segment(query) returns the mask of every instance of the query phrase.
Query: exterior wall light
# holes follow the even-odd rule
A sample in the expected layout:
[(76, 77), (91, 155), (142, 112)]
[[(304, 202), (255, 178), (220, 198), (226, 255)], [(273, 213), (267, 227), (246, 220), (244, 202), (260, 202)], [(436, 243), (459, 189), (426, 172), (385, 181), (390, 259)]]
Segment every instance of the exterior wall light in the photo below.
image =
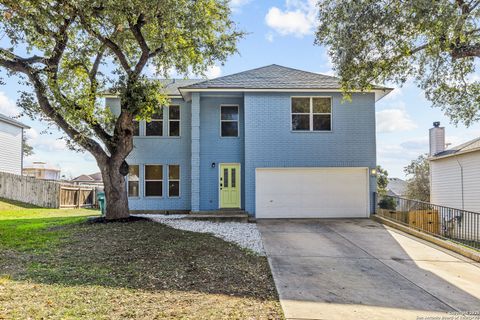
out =
[(372, 176), (376, 176), (377, 172), (377, 169), (376, 168), (372, 168), (370, 169), (370, 173)]
[(216, 165), (215, 162), (212, 162), (211, 164), (211, 168), (215, 168)]

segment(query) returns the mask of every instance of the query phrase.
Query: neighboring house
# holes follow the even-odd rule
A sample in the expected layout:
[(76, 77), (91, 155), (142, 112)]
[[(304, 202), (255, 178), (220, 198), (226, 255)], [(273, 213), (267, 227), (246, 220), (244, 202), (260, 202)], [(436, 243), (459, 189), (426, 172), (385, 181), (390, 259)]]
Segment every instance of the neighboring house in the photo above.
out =
[(472, 211), (480, 213), (480, 137), (457, 146), (445, 149), (445, 128), (441, 127), (439, 122), (435, 122), (433, 127), (430, 131), (430, 183), (431, 187), (430, 194), (431, 203), (444, 206)]
[[(371, 173), (376, 167), (375, 117), (375, 103), (389, 92), (390, 88), (376, 87), (367, 93), (353, 92), (351, 101), (343, 101), (338, 78), (274, 65), (255, 69), (206, 81), (194, 80), (164, 80), (165, 88), (171, 99), (171, 105), (165, 106), (148, 122), (140, 121), (134, 143), (134, 148), (127, 160), (130, 165), (128, 180), (129, 203), (131, 210), (152, 211), (207, 211), (223, 209), (241, 209), (258, 218), (359, 217), (368, 217), (374, 208), (373, 195), (376, 190), (376, 179)], [(116, 96), (108, 96), (105, 103), (118, 115), (120, 101)]]
[(60, 178), (60, 174), (61, 170), (44, 162), (33, 162), (32, 165), (25, 166), (23, 170), (23, 174), (26, 176), (34, 177), (38, 179), (49, 180), (59, 180)]
[(72, 184), (79, 185), (94, 185), (103, 186), (103, 180), (102, 176), (100, 172), (99, 172), (88, 175), (81, 175), (75, 178), (70, 181)]
[(400, 197), (405, 197), (406, 194), (407, 182), (401, 179), (397, 178), (388, 178), (387, 195), (391, 196)]
[(21, 175), (23, 166), (23, 139), (24, 129), (28, 129), (29, 127), (21, 123), (2, 114), (0, 114), (0, 172), (6, 172)]

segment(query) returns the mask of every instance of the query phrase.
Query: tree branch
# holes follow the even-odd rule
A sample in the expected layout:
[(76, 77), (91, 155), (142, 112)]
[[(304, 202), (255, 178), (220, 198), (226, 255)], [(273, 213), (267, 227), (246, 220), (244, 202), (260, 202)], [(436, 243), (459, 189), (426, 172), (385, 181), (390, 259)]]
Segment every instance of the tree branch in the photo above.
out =
[(451, 55), (453, 59), (456, 59), (470, 57), (480, 57), (480, 43), (475, 43), (477, 44), (454, 46), (456, 47), (452, 48)]
[(134, 71), (134, 75), (137, 76), (139, 75), (148, 61), (150, 54), (150, 49), (141, 31), (142, 26), (145, 24), (144, 15), (143, 13), (138, 16), (137, 22), (135, 24), (129, 23), (131, 30), (141, 49), (142, 53), (135, 67)]
[(80, 15), (81, 22), (85, 29), (89, 32), (95, 37), (103, 44), (111, 50), (118, 59), (125, 71), (129, 74), (132, 72), (131, 67), (126, 57), (119, 46), (113, 41), (109, 38), (104, 36), (98, 32), (88, 23), (84, 17)]
[(81, 138), (82, 134), (69, 124), (64, 118), (50, 103), (46, 95), (47, 90), (35, 70), (23, 62), (17, 59), (15, 60), (11, 60), (0, 58), (0, 66), (1, 66), (11, 71), (25, 74), (30, 80), (34, 88), (35, 93), (39, 106), (45, 115), (53, 121), (61, 128), (63, 129), (70, 138), (78, 143), (84, 148), (89, 151), (97, 158), (106, 162), (107, 156), (102, 147), (94, 140), (87, 137)]

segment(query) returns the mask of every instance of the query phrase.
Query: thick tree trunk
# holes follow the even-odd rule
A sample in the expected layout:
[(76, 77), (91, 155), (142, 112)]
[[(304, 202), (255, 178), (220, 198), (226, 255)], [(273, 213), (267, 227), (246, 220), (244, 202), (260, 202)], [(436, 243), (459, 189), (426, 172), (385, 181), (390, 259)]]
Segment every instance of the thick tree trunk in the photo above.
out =
[(106, 199), (106, 213), (105, 218), (108, 220), (124, 219), (129, 217), (128, 199), (126, 187), (125, 178), (121, 171), (122, 162), (109, 160), (104, 164), (99, 164), (102, 174)]

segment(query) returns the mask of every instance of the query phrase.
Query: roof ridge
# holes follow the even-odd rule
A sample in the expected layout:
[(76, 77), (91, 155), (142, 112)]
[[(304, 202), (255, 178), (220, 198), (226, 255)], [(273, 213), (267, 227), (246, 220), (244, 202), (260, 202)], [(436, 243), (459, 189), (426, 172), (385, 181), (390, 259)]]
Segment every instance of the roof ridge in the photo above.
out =
[(308, 71), (291, 67), (289, 67), (281, 65), (275, 64), (271, 64), (277, 66), (287, 69), (288, 69), (305, 73), (307, 73), (318, 76), (319, 75), (330, 78), (337, 80), (341, 80), (338, 77), (325, 74), (321, 73), (311, 72), (313, 71)]
[[(235, 76), (240, 74), (257, 70), (268, 67), (276, 65), (277, 64), (269, 64), (271, 65), (261, 66), (263, 67), (258, 67), (251, 69), (246, 70), (230, 74), (214, 78), (210, 79), (207, 79), (204, 81), (199, 82), (194, 85), (198, 85), (214, 80), (218, 80), (226, 77)], [(183, 88), (182, 86), (181, 88)]]
[(480, 140), (480, 137), (478, 137), (473, 139), (456, 146), (451, 148), (451, 150), (455, 149), (460, 150), (464, 149), (469, 146)]

